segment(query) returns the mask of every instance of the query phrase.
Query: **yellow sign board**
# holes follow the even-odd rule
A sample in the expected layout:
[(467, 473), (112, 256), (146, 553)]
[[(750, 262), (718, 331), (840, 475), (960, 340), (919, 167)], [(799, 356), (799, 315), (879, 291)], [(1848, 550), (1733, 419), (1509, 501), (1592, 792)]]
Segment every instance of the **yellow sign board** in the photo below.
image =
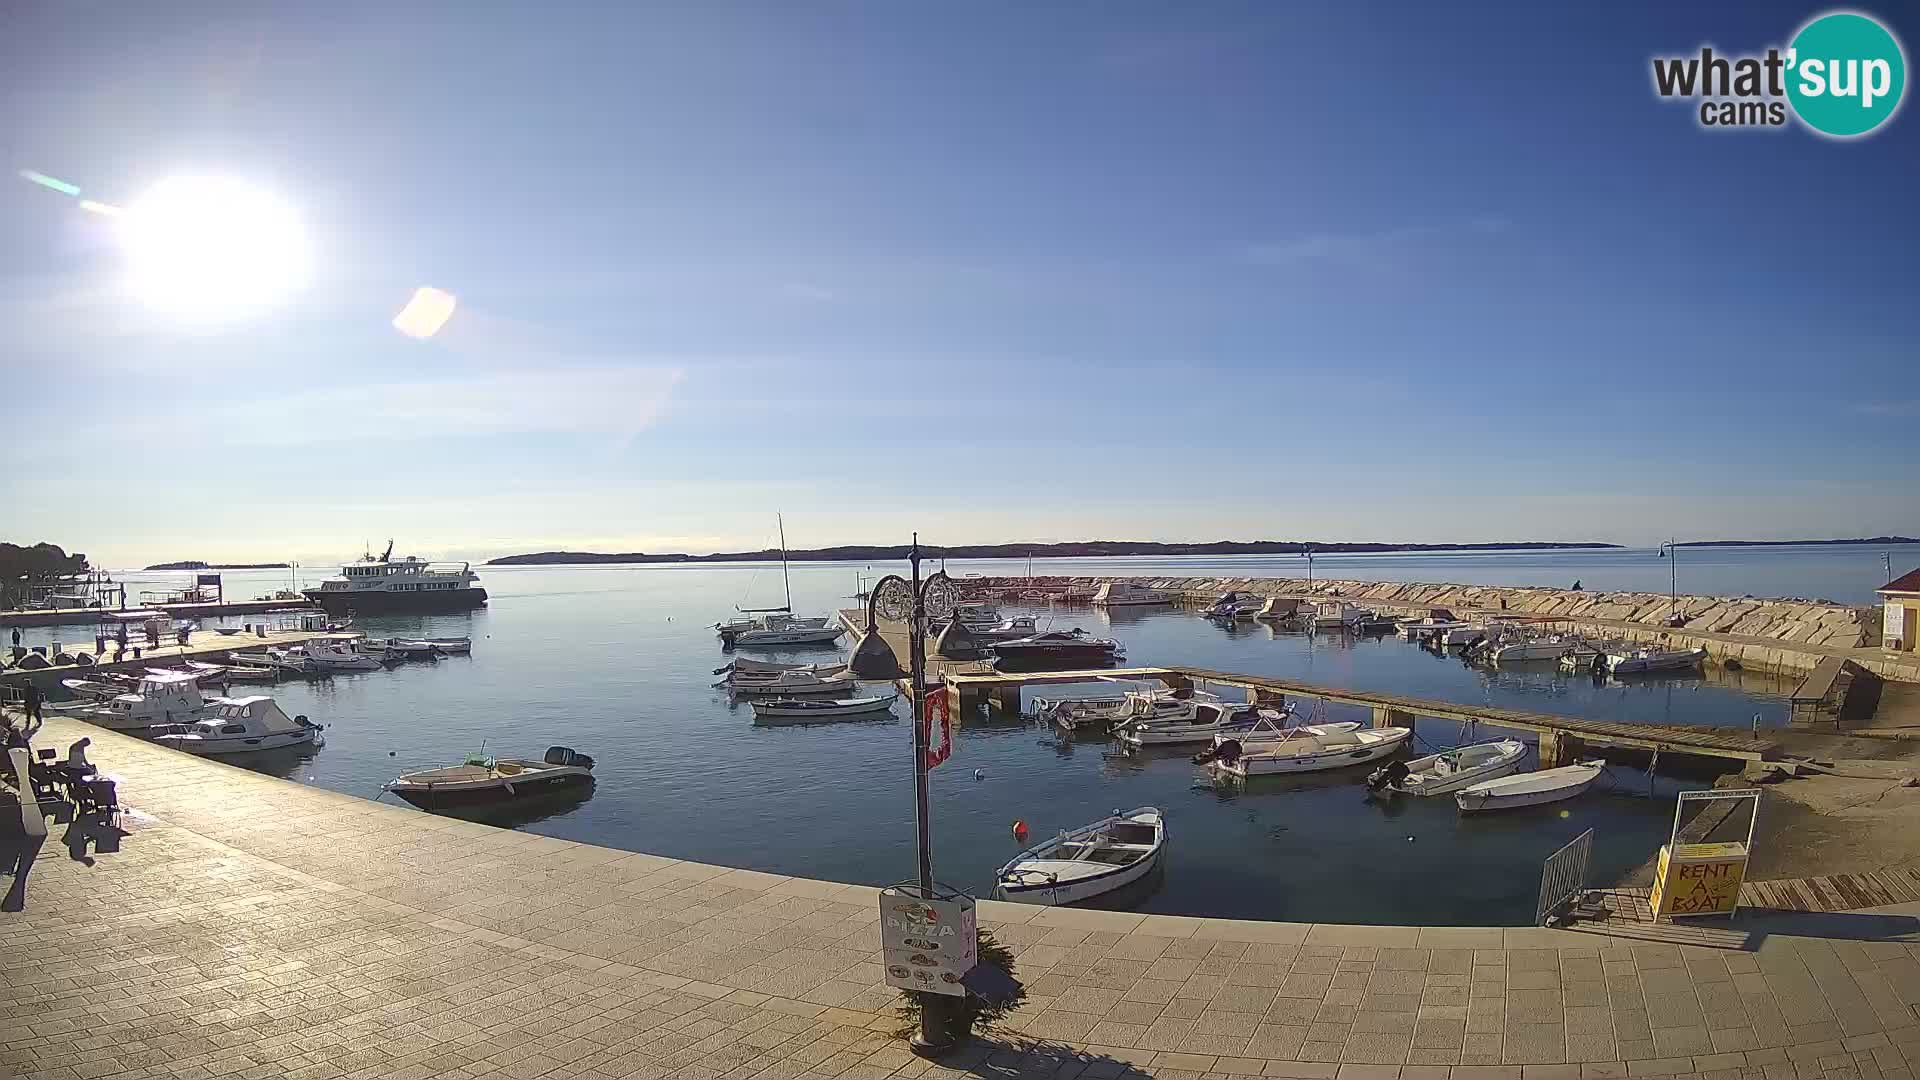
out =
[(1736, 908), (1747, 862), (1747, 847), (1740, 843), (1679, 845), (1672, 849), (1662, 846), (1649, 903), (1654, 916), (1683, 916), (1733, 912)]

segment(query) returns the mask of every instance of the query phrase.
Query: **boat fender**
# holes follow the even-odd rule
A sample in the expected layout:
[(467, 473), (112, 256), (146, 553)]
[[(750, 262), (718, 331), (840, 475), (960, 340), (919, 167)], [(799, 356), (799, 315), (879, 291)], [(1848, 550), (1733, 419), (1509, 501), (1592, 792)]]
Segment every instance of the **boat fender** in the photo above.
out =
[(1015, 839), (1024, 842), (1029, 833), (1029, 829), (1026, 823), (1022, 820), (1016, 819), (1012, 824), (1012, 834)]

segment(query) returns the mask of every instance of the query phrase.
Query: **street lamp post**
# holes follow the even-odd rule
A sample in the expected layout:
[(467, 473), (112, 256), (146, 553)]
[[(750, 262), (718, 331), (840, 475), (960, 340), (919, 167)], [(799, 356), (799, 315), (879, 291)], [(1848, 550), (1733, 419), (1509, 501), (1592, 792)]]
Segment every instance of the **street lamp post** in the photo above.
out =
[[(869, 603), (869, 625), (873, 627), (876, 614), (891, 621), (906, 621), (909, 626), (910, 668), (916, 811), (918, 880), (922, 900), (936, 899), (931, 860), (928, 779), (928, 737), (925, 694), (925, 644), (929, 619), (950, 617), (957, 603), (957, 591), (944, 571), (938, 571), (923, 581), (920, 575), (921, 557), (915, 532), (910, 552), (911, 580), (888, 574), (874, 586)], [(922, 992), (920, 1031), (912, 1041), (913, 1051), (924, 1056), (936, 1056), (952, 1048), (953, 1040), (946, 1023), (946, 997)]]

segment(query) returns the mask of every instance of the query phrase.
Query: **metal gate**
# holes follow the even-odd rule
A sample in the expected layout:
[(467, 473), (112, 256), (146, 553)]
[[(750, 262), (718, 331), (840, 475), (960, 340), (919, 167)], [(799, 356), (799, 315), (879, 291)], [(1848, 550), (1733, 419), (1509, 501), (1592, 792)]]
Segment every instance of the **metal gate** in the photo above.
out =
[(1585, 890), (1594, 830), (1590, 828), (1544, 861), (1536, 917), (1536, 925), (1544, 925), (1565, 907), (1581, 897)]

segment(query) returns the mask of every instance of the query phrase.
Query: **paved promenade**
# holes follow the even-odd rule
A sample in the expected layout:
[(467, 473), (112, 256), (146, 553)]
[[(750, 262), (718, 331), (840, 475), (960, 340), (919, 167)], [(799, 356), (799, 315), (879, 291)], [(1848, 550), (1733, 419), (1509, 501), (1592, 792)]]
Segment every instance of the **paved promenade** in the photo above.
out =
[(50, 721), (37, 745), (60, 747), (86, 733), (94, 760), (120, 779), (127, 835), (78, 862), (80, 835), (56, 824), (29, 877), (24, 911), (0, 915), (0, 1077), (538, 1078), (851, 1076), (1226, 1077), (1907, 1077), (1920, 1049), (1920, 922), (1901, 912), (1743, 919), (1743, 948), (1707, 948), (1546, 930), (1301, 925), (981, 904), (982, 917), (1015, 950), (1031, 998), (1009, 1029), (937, 1066), (909, 1054), (878, 965), (874, 889), (692, 863), (479, 826), (256, 775), (69, 721)]

